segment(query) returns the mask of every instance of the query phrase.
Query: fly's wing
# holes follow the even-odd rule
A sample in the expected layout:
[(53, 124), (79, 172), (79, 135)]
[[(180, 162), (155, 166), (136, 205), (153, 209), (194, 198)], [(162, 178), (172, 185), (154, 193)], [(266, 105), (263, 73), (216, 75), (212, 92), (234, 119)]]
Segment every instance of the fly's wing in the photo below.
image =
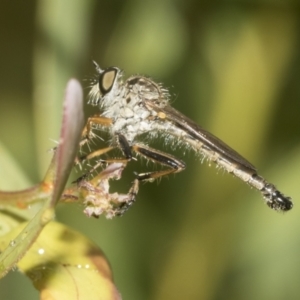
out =
[(172, 123), (177, 127), (181, 129), (190, 135), (192, 139), (198, 140), (211, 149), (216, 152), (227, 158), (231, 161), (235, 162), (255, 172), (256, 172), (256, 168), (248, 161), (238, 153), (218, 138), (205, 130), (193, 121), (181, 113), (170, 106), (159, 107), (152, 101), (146, 101), (146, 105), (152, 109), (165, 115), (165, 119)]

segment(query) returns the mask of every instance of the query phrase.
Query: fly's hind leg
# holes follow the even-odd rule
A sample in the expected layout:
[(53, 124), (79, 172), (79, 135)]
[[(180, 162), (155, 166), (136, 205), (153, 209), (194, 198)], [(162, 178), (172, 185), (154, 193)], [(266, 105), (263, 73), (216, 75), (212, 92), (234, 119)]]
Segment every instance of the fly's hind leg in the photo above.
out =
[(171, 155), (155, 149), (139, 144), (135, 144), (132, 148), (132, 150), (146, 158), (152, 161), (163, 165), (169, 167), (168, 169), (159, 171), (154, 171), (145, 173), (141, 173), (136, 176), (139, 181), (153, 181), (158, 178), (174, 173), (180, 172), (184, 170), (186, 166), (184, 162)]
[(118, 216), (123, 214), (132, 206), (136, 199), (135, 200), (138, 190), (140, 181), (153, 181), (158, 178), (174, 173), (177, 173), (185, 169), (185, 164), (181, 161), (171, 155), (140, 144), (136, 144), (130, 148), (137, 153), (154, 162), (162, 164), (170, 168), (168, 169), (159, 171), (155, 171), (144, 173), (137, 174), (137, 177), (134, 182), (128, 194), (130, 198), (126, 201), (121, 204), (115, 211)]

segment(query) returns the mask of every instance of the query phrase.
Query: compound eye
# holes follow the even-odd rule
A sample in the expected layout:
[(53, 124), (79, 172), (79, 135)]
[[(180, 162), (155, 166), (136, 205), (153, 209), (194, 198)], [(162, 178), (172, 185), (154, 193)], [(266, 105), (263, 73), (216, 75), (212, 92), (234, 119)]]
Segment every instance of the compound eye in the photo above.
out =
[(116, 79), (118, 71), (118, 69), (114, 67), (111, 67), (106, 69), (100, 74), (99, 81), (99, 88), (102, 95), (104, 95), (111, 91), (112, 88)]

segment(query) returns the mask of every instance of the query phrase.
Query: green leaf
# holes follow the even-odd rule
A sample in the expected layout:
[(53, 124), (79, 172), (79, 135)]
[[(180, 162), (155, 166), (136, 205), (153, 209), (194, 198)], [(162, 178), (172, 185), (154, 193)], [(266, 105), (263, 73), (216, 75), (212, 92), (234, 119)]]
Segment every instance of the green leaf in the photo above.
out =
[[(39, 191), (41, 194), (41, 198), (45, 197), (45, 190), (49, 193), (45, 201), (43, 206), (34, 217), (19, 234), (16, 238), (12, 239), (7, 248), (0, 254), (0, 278), (6, 275), (24, 255), (41, 232), (45, 225), (51, 221), (54, 217), (54, 208), (61, 195), (72, 168), (81, 135), (81, 131), (83, 126), (83, 121), (82, 100), (83, 96), (82, 89), (78, 81), (74, 80), (70, 80), (67, 86), (64, 104), (64, 111), (59, 146), (55, 153), (50, 166), (43, 182), (35, 188), (32, 189), (32, 195), (30, 195), (30, 189), (19, 193), (28, 196), (29, 199), (39, 198)], [(17, 197), (17, 193), (11, 193), (12, 197)]]

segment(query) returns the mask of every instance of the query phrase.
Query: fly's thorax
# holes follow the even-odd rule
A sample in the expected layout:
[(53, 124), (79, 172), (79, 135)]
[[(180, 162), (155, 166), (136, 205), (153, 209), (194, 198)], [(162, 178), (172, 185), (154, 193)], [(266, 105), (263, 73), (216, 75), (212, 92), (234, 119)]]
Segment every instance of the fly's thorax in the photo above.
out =
[(167, 89), (163, 88), (163, 86), (162, 85), (155, 82), (151, 79), (147, 77), (141, 76), (132, 76), (127, 79), (126, 84), (126, 88), (134, 94), (138, 96), (142, 101), (153, 101), (158, 106), (163, 107), (167, 105), (169, 101), (169, 93)]
[(123, 85), (121, 79), (114, 83), (114, 87), (111, 88), (110, 92), (105, 95), (102, 100), (102, 104), (103, 116), (113, 119), (113, 123), (111, 129), (112, 134), (117, 133), (117, 132), (123, 134), (129, 141), (133, 141), (138, 136), (149, 131), (154, 130), (155, 124), (154, 120), (157, 112), (149, 108), (145, 105), (145, 101), (153, 101), (163, 106), (167, 105), (168, 99), (167, 92), (158, 84), (148, 78), (140, 76), (132, 76), (126, 80)]
[(148, 101), (153, 102), (156, 107), (164, 107), (168, 104), (169, 98), (169, 92), (159, 84), (147, 77), (135, 75), (130, 77), (124, 82), (121, 70), (115, 67), (111, 67), (103, 70), (96, 64), (96, 69), (98, 73), (98, 78), (92, 87), (90, 94), (91, 98), (90, 103), (94, 105), (98, 105), (102, 111), (102, 116), (114, 120), (110, 129), (112, 134), (119, 133), (123, 134), (129, 141), (133, 141), (137, 136), (150, 131), (156, 130), (156, 123), (154, 122), (157, 112), (144, 104)]
[(126, 137), (128, 141), (132, 141), (139, 135), (149, 131), (153, 129), (153, 123), (152, 112), (145, 107), (142, 102), (136, 103), (136, 105), (133, 105), (133, 101), (128, 103), (122, 99), (123, 105), (116, 105), (107, 110), (103, 114), (104, 116), (109, 117), (113, 119), (113, 123), (111, 127), (112, 133), (121, 133)]

